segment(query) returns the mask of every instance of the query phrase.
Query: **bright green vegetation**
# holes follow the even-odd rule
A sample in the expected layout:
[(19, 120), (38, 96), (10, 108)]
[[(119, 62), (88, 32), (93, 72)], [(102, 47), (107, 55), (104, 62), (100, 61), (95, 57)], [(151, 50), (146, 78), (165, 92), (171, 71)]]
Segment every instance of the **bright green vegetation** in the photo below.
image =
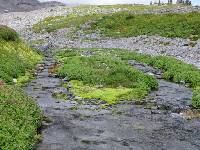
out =
[(89, 21), (95, 20), (101, 17), (102, 15), (103, 14), (99, 14), (85, 15), (85, 16), (70, 14), (72, 15), (65, 16), (61, 16), (49, 17), (42, 21), (34, 25), (33, 29), (37, 32), (53, 32), (59, 29), (67, 28), (72, 27), (78, 27), (83, 24)]
[(0, 146), (1, 150), (27, 150), (31, 149), (38, 139), (39, 138), (37, 134), (37, 128), (41, 126), (41, 113), (39, 109), (32, 99), (31, 99), (24, 94), (22, 90), (16, 87), (10, 85), (0, 86)]
[[(0, 26), (0, 150), (27, 150), (31, 149), (36, 142), (38, 138), (37, 131), (41, 124), (41, 113), (39, 109), (32, 99), (31, 99), (25, 95), (18, 85), (22, 85), (29, 80), (32, 76), (31, 70), (33, 69), (38, 61), (41, 60), (41, 56), (34, 51), (30, 48), (24, 43), (20, 40), (18, 34), (14, 30), (4, 26)], [(13, 81), (17, 81), (17, 85), (13, 85)]]
[[(106, 99), (109, 103), (109, 98), (111, 101), (117, 97), (124, 98), (122, 93), (122, 97), (119, 96), (121, 89), (123, 92), (132, 88), (132, 84), (136, 85), (145, 83), (151, 89), (157, 88), (153, 79), (142, 75), (144, 79), (136, 84), (126, 77), (123, 73), (130, 75), (135, 78), (136, 73), (132, 74), (127, 72), (125, 68), (129, 68), (126, 64), (128, 60), (135, 60), (149, 65), (164, 71), (163, 78), (170, 81), (178, 83), (184, 83), (190, 87), (194, 89), (193, 100), (193, 108), (200, 108), (200, 70), (193, 65), (187, 64), (181, 61), (171, 57), (161, 56), (153, 56), (141, 54), (124, 50), (116, 49), (93, 49), (87, 50), (95, 56), (89, 57), (80, 57), (79, 54), (82, 53), (84, 54), (84, 49), (79, 50), (69, 50), (62, 52), (58, 55), (58, 59), (62, 62), (64, 62), (64, 66), (59, 70), (60, 75), (70, 77), (70, 80), (80, 80), (78, 81), (71, 81), (75, 88), (75, 92), (79, 95), (88, 98), (97, 97)], [(97, 79), (102, 79), (105, 74), (107, 73), (106, 68), (103, 68), (103, 72), (99, 71), (99, 66), (103, 66), (100, 64), (106, 64), (105, 67), (110, 66), (110, 64), (106, 61), (112, 61), (111, 65), (113, 66), (112, 62), (119, 62), (123, 65), (121, 67), (123, 71), (121, 73), (119, 70), (115, 69), (113, 77), (109, 75), (107, 80), (104, 82), (93, 81), (92, 76), (93, 75)], [(88, 69), (88, 62), (83, 62), (82, 59), (91, 61), (91, 68), (97, 69), (97, 73), (91, 74), (91, 71), (86, 72)], [(103, 83), (104, 86), (100, 88), (94, 85), (100, 85)], [(138, 91), (141, 95), (146, 94), (144, 91)], [(89, 75), (85, 76), (90, 78), (86, 80), (84, 76), (86, 73)], [(88, 83), (92, 84), (94, 86), (87, 86)], [(125, 98), (133, 97), (129, 95), (124, 94), (128, 97)], [(133, 94), (136, 99), (138, 94)], [(100, 58), (104, 58), (102, 62)], [(109, 82), (106, 84), (110, 80), (115, 82)], [(134, 68), (133, 70), (137, 72)], [(137, 77), (140, 78), (140, 75)], [(122, 90), (120, 87), (121, 84)], [(148, 81), (144, 81), (147, 79)], [(118, 89), (115, 87), (119, 87)], [(138, 97), (140, 98), (144, 96)], [(123, 80), (128, 79), (130, 80)], [(81, 59), (81, 61), (78, 60)]]
[(119, 59), (115, 57), (110, 56), (105, 53), (101, 53), (101, 51), (96, 52), (95, 54), (89, 57), (83, 55), (86, 51), (79, 50), (70, 49), (60, 52), (57, 56), (58, 60), (63, 63), (63, 65), (58, 72), (60, 76), (65, 77), (67, 76), (73, 85), (74, 91), (75, 89), (75, 94), (84, 98), (98, 98), (104, 100), (110, 104), (116, 103), (120, 100), (130, 100), (134, 99), (139, 100), (143, 98), (147, 95), (149, 91), (156, 89), (158, 85), (156, 79), (150, 76), (146, 75), (139, 71), (131, 67)]
[(142, 35), (159, 35), (165, 37), (174, 37), (187, 38), (191, 37), (196, 39), (200, 37), (200, 23), (199, 16), (200, 18), (200, 13), (195, 12), (184, 14), (137, 14), (137, 15), (126, 12), (119, 12), (121, 13), (117, 13), (107, 16), (105, 16), (98, 20), (94, 23), (92, 24), (91, 31), (98, 30), (100, 30), (104, 35), (114, 37), (128, 37)]
[[(0, 35), (2, 35), (0, 39), (0, 79), (1, 79), (8, 83), (12, 83), (13, 81), (13, 79), (15, 79), (19, 78), (19, 81), (24, 82), (29, 79), (30, 75), (31, 75), (28, 71), (34, 68), (38, 61), (41, 60), (41, 56), (34, 51), (30, 48), (24, 43), (18, 39), (19, 40), (16, 40), (18, 36), (16, 36), (17, 34), (14, 30), (10, 29), (10, 33), (6, 28), (6, 35), (12, 36), (11, 35), (15, 36), (12, 38), (13, 37), (6, 38), (9, 36), (2, 36), (5, 34), (1, 33), (2, 28), (0, 28)], [(25, 76), (25, 77), (22, 76), (26, 75)], [(19, 84), (21, 83), (19, 82), (18, 82)]]
[(148, 93), (146, 86), (143, 90), (142, 87), (127, 88), (125, 87), (100, 87), (92, 85), (83, 84), (83, 81), (73, 80), (69, 82), (73, 85), (74, 91), (75, 89), (74, 94), (79, 96), (83, 98), (90, 99), (94, 98), (96, 99), (100, 99), (105, 101), (109, 104), (114, 104), (118, 102), (120, 100), (140, 100), (145, 97)]

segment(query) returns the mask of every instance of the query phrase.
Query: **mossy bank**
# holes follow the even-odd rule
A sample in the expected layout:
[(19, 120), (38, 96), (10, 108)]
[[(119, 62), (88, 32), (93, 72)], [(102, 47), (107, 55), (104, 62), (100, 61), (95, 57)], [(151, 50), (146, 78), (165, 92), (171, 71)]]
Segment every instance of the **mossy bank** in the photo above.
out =
[(171, 57), (161, 56), (154, 56), (146, 55), (119, 49), (68, 49), (57, 54), (57, 59), (63, 64), (58, 71), (59, 75), (63, 77), (67, 77), (72, 85), (74, 85), (75, 94), (84, 98), (98, 98), (102, 99), (110, 103), (114, 103), (120, 100), (126, 100), (131, 99), (140, 100), (146, 96), (151, 90), (155, 90), (157, 87), (157, 83), (156, 79), (150, 76), (144, 74), (136, 69), (132, 68), (127, 64), (128, 60), (135, 60), (147, 64), (163, 71), (163, 78), (169, 81), (176, 82), (174, 83), (184, 84), (194, 89), (193, 99), (192, 103), (194, 108), (199, 108), (200, 106), (199, 92), (200, 80), (200, 70), (194, 66), (185, 63), (181, 61)]

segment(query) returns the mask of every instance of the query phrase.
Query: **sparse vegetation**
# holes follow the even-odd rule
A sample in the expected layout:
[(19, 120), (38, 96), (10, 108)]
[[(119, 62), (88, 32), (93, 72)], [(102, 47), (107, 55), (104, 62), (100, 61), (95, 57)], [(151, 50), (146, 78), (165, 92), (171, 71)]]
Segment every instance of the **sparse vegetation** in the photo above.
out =
[[(110, 14), (104, 14), (101, 12), (107, 12), (104, 10), (110, 11), (116, 9), (114, 10), (121, 11), (131, 11), (135, 12), (139, 11), (148, 10), (160, 9), (170, 7), (170, 8), (178, 6), (176, 5), (169, 5), (171, 6), (166, 5), (162, 6), (158, 6), (136, 5), (101, 5), (97, 6), (93, 5), (81, 5), (73, 8), (73, 13), (66, 16), (54, 16), (48, 17), (42, 21), (41, 21), (33, 26), (33, 28), (35, 31), (36, 32), (53, 32), (59, 29), (67, 28), (72, 27), (78, 27), (90, 21), (95, 21), (100, 19), (105, 16), (107, 16)], [(115, 13), (115, 11), (112, 12)]]
[(101, 17), (103, 15), (101, 14), (95, 14), (82, 16), (80, 15), (76, 15), (70, 14), (72, 15), (65, 16), (61, 16), (49, 17), (42, 21), (34, 25), (33, 30), (34, 28), (35, 32), (53, 32), (59, 29), (74, 27), (78, 27), (83, 24), (89, 21), (95, 20)]

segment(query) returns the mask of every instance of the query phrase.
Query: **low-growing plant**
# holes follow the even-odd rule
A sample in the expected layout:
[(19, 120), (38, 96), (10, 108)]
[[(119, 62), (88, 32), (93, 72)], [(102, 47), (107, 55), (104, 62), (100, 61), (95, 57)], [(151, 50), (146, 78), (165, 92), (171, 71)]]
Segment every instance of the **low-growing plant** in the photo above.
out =
[(23, 76), (26, 72), (27, 71), (33, 69), (39, 60), (41, 60), (41, 56), (39, 54), (29, 47), (24, 43), (20, 41), (9, 41), (1, 40), (0, 38), (0, 79), (2, 79), (6, 81), (8, 83), (12, 83), (13, 79), (17, 79), (18, 77)]
[(112, 56), (100, 55), (97, 54), (89, 56), (84, 56), (82, 51), (77, 51), (73, 50), (67, 50), (58, 54), (57, 58), (63, 63), (63, 65), (58, 72), (60, 76), (65, 77), (67, 76), (70, 81), (77, 80), (80, 84), (77, 82), (72, 82), (76, 85), (75, 87), (76, 93), (86, 98), (92, 97), (93, 98), (101, 98), (109, 103), (113, 103), (120, 99), (140, 99), (147, 95), (149, 91), (157, 88), (157, 84), (156, 80), (152, 77), (145, 74), (131, 67), (122, 61)]
[[(37, 130), (41, 123), (42, 114), (39, 108), (33, 100), (27, 96), (23, 91), (18, 85), (22, 85), (30, 79), (31, 75), (30, 69), (31, 71), (35, 66), (38, 61), (41, 60), (41, 56), (39, 54), (29, 47), (19, 39), (17, 33), (13, 30), (4, 26), (0, 28), (0, 89), (0, 150), (27, 150), (32, 149), (34, 145), (37, 141), (39, 137)], [(14, 81), (17, 85), (10, 85)]]
[(39, 136), (38, 135), (37, 130), (41, 125), (41, 120), (42, 118), (40, 109), (38, 107), (33, 100), (26, 96), (22, 90), (17, 87), (9, 85), (5, 85), (0, 87), (0, 146), (1, 150), (27, 150), (32, 149), (34, 145), (37, 141)]
[(108, 56), (109, 54), (127, 62), (129, 60), (135, 60), (139, 62), (145, 63), (158, 69), (160, 69), (164, 72), (163, 74), (163, 78), (170, 81), (178, 83), (185, 84), (194, 89), (193, 99), (192, 101), (193, 107), (198, 108), (200, 108), (200, 89), (199, 91), (200, 83), (200, 71), (197, 67), (193, 66), (195, 65), (187, 64), (181, 61), (171, 57), (161, 56), (152, 56), (124, 50), (114, 49), (102, 49), (100, 50), (92, 49), (92, 51), (100, 51), (100, 53), (106, 53)]
[(186, 38), (193, 37), (196, 41), (198, 37), (199, 38), (200, 34), (199, 27), (200, 27), (200, 23), (199, 16), (200, 18), (200, 13), (196, 12), (194, 12), (183, 14), (174, 13), (168, 14), (133, 14), (129, 12), (120, 12), (114, 14), (105, 16), (93, 23), (91, 29), (89, 30), (100, 30), (104, 35), (114, 37), (127, 37), (143, 35), (158, 35), (166, 37), (175, 37)]
[(65, 16), (61, 16), (49, 17), (38, 23), (33, 26), (33, 28), (35, 31), (36, 32), (53, 32), (59, 29), (74, 27), (78, 28), (81, 25), (89, 21), (95, 20), (101, 17), (103, 15), (101, 14), (97, 14), (85, 15), (85, 16), (70, 14), (72, 15)]
[[(200, 70), (196, 67), (194, 65), (188, 64), (174, 58), (165, 56), (153, 56), (142, 54), (136, 53), (136, 52), (119, 49), (88, 49), (85, 51), (89, 51), (89, 54), (95, 55), (99, 56), (103, 58), (109, 58), (110, 61), (113, 58), (118, 61), (124, 61), (124, 63), (127, 63), (129, 59), (130, 60), (136, 60), (136, 61), (144, 63), (150, 66), (152, 66), (163, 71), (163, 78), (170, 81), (182, 84), (185, 84), (194, 89), (194, 91), (192, 103), (194, 108), (200, 108), (200, 89), (199, 91), (200, 83)], [(80, 57), (79, 54), (86, 50), (84, 49), (75, 50), (71, 49), (60, 53), (57, 57), (62, 62), (66, 62), (72, 57)], [(149, 85), (155, 82), (150, 81), (149, 84), (147, 81), (149, 87), (155, 87), (155, 85)], [(85, 63), (82, 67), (84, 68), (83, 70), (85, 71)], [(120, 81), (116, 76), (116, 81)], [(61, 70), (61, 74), (65, 70)], [(77, 78), (73, 78), (73, 80), (79, 79)], [(95, 65), (93, 67), (97, 68)], [(67, 70), (65, 73), (66, 73), (67, 76)], [(117, 73), (114, 74), (117, 76)]]
[(193, 98), (192, 105), (196, 108), (200, 108), (200, 87), (199, 86), (195, 88), (193, 92)]

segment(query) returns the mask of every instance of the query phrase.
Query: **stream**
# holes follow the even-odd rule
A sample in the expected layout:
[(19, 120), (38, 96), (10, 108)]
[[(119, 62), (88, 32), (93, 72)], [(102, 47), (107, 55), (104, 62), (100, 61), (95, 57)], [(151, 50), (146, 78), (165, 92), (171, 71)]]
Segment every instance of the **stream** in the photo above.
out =
[[(165, 81), (161, 77), (162, 73), (160, 71), (136, 62), (130, 60), (129, 64), (146, 73), (153, 75), (158, 79), (159, 85), (159, 89), (150, 93), (148, 97), (144, 100), (144, 103), (124, 102), (101, 110), (98, 103), (93, 100), (85, 100), (78, 97), (75, 97), (70, 93), (68, 88), (60, 87), (62, 79), (57, 78), (57, 76), (49, 73), (49, 69), (55, 64), (52, 53), (46, 53), (44, 61), (40, 64), (40, 68), (38, 70), (36, 79), (31, 82), (26, 88), (27, 93), (34, 98), (45, 114), (50, 120), (43, 121), (43, 127), (42, 129), (43, 139), (36, 147), (37, 150), (200, 150), (200, 120), (196, 119), (187, 120), (182, 116), (180, 112), (189, 108), (191, 104), (192, 91), (184, 86)], [(65, 93), (69, 100), (60, 100), (53, 97), (54, 93), (58, 92)]]

